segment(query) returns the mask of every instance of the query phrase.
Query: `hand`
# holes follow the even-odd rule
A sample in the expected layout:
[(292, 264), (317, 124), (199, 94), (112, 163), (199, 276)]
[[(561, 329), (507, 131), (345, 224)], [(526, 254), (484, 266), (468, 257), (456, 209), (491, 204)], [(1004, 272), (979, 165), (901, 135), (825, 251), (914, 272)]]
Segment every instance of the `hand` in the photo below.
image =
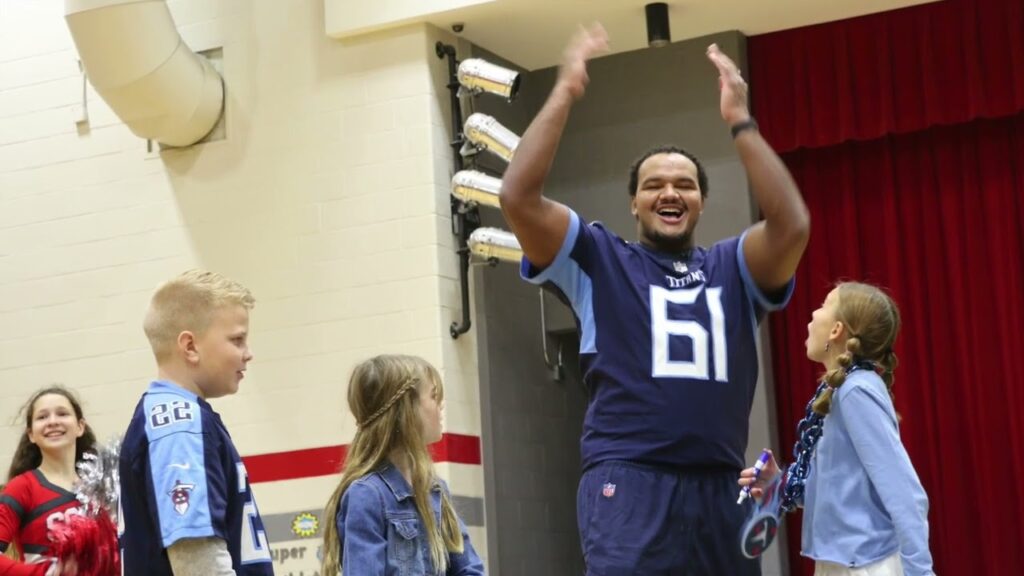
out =
[(45, 576), (77, 576), (78, 570), (77, 563), (74, 558), (66, 558), (66, 559), (58, 561), (50, 567)]
[(721, 113), (723, 118), (729, 126), (733, 126), (750, 118), (748, 103), (748, 92), (747, 85), (735, 63), (718, 48), (717, 44), (711, 44), (707, 50), (708, 59), (718, 68), (721, 96), (720, 103)]
[(556, 88), (561, 88), (567, 91), (574, 101), (582, 97), (589, 80), (586, 68), (586, 61), (600, 54), (607, 52), (609, 48), (607, 32), (600, 24), (596, 23), (588, 28), (581, 27), (570, 41), (564, 52), (556, 83)]
[(770, 457), (767, 463), (761, 472), (756, 482), (753, 480), (755, 473), (753, 467), (748, 468), (741, 471), (738, 483), (741, 487), (752, 485), (751, 492), (751, 496), (759, 500), (763, 494), (763, 488), (772, 482), (778, 475), (781, 471), (777, 464), (771, 451), (769, 450)]

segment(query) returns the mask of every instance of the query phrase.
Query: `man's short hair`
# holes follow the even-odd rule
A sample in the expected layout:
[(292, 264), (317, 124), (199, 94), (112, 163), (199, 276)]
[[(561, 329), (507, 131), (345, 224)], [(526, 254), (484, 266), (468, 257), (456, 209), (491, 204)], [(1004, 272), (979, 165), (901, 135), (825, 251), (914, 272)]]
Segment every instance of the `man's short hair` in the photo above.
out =
[(639, 169), (643, 162), (652, 156), (659, 154), (678, 154), (684, 156), (694, 163), (697, 169), (698, 184), (702, 198), (707, 198), (709, 187), (706, 171), (700, 161), (693, 155), (680, 147), (673, 145), (660, 145), (648, 150), (635, 160), (630, 169), (629, 182), (629, 192), (630, 196), (635, 196), (639, 184), (638, 179), (638, 175)]

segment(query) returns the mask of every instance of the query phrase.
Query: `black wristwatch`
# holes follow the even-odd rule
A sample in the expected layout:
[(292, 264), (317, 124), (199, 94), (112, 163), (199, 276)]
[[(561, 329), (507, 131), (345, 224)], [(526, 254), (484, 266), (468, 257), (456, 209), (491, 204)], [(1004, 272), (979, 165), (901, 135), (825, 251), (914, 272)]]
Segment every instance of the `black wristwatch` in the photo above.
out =
[(758, 130), (759, 128), (757, 123), (752, 116), (748, 119), (733, 125), (730, 128), (733, 139), (734, 139), (742, 132), (746, 130)]

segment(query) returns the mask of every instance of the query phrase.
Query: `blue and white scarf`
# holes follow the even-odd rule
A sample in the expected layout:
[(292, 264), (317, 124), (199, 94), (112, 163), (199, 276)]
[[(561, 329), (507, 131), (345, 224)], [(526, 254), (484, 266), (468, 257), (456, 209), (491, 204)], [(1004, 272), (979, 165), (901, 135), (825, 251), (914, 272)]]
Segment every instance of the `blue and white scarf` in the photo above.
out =
[[(794, 463), (789, 466), (786, 472), (781, 504), (781, 510), (786, 513), (794, 510), (803, 499), (806, 479), (809, 473), (811, 461), (815, 446), (821, 438), (825, 416), (816, 413), (813, 409), (813, 404), (829, 385), (822, 381), (806, 408), (805, 416), (799, 423), (797, 429), (798, 439), (793, 448)], [(870, 362), (855, 362), (846, 371), (847, 376), (858, 369), (875, 370), (874, 364)]]

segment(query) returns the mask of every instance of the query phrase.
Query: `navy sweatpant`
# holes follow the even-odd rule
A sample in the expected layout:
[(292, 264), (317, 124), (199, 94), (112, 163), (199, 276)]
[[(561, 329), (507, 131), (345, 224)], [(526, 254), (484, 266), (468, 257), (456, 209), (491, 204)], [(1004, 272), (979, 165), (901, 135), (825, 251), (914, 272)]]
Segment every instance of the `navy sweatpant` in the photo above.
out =
[(582, 476), (577, 497), (577, 514), (587, 576), (760, 576), (760, 561), (745, 559), (740, 550), (740, 530), (751, 505), (749, 500), (742, 505), (736, 505), (738, 471), (724, 469), (689, 471), (678, 471), (619, 461), (607, 461), (591, 467)]

